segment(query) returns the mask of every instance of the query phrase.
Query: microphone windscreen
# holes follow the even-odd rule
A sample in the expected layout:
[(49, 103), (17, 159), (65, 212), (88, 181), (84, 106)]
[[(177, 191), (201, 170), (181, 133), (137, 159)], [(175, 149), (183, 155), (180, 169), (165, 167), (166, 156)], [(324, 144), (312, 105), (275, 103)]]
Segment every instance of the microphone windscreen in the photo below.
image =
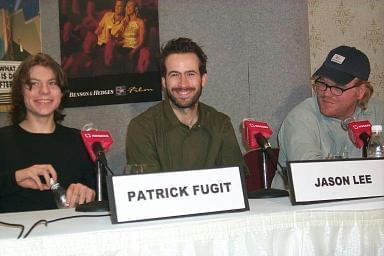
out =
[(112, 137), (108, 131), (100, 130), (90, 130), (88, 131), (81, 131), (81, 136), (85, 146), (93, 162), (94, 161), (95, 162), (97, 157), (94, 152), (93, 146), (95, 142), (99, 142), (104, 152), (107, 152), (113, 143), (113, 141)]
[(259, 143), (256, 140), (255, 135), (259, 133), (265, 138), (267, 139), (271, 137), (273, 133), (273, 132), (268, 123), (261, 121), (257, 121), (253, 119), (247, 118), (243, 120), (243, 125), (242, 134), (244, 143), (248, 146), (249, 149), (256, 149), (260, 147)]
[(368, 135), (370, 137), (372, 132), (371, 131), (371, 127), (372, 127), (371, 123), (367, 120), (363, 120), (365, 121), (354, 121), (349, 123), (348, 126), (348, 133), (350, 138), (353, 143), (357, 148), (361, 148), (364, 146), (364, 142), (361, 138), (360, 135), (362, 135), (364, 133)]

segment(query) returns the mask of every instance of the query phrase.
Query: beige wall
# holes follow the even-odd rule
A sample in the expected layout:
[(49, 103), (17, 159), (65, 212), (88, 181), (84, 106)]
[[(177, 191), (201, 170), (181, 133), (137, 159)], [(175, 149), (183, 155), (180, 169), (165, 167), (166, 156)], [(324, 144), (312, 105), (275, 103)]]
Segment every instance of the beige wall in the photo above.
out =
[(366, 53), (371, 62), (371, 71), (370, 80), (375, 89), (375, 95), (384, 100), (384, 0), (308, 0), (309, 32), (310, 55), (311, 67), (311, 74), (321, 65), (325, 57), (330, 50), (338, 46), (343, 44), (356, 47)]

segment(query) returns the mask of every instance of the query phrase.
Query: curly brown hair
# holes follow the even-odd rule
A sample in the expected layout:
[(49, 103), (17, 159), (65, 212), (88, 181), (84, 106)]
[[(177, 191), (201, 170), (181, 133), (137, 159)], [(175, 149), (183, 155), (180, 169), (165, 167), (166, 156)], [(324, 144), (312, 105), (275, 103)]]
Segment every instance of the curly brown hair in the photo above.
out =
[(29, 86), (30, 74), (30, 69), (35, 66), (38, 65), (49, 68), (52, 70), (57, 80), (58, 85), (60, 88), (63, 95), (59, 107), (55, 110), (54, 115), (54, 122), (60, 122), (64, 119), (63, 108), (64, 110), (63, 104), (67, 98), (69, 91), (67, 83), (67, 78), (64, 72), (59, 64), (48, 55), (43, 53), (37, 53), (37, 54), (28, 56), (20, 65), (14, 74), (12, 83), (11, 98), (11, 109), (9, 113), (9, 118), (12, 124), (18, 124), (24, 120), (25, 120), (27, 112), (26, 107), (24, 101), (24, 90), (26, 86)]

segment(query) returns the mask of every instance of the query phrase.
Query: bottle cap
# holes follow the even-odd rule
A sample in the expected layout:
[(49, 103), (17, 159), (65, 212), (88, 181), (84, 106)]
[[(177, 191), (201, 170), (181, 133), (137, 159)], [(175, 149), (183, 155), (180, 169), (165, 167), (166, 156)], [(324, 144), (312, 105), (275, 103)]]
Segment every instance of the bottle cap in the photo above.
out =
[(371, 130), (374, 134), (375, 133), (382, 132), (382, 125), (372, 125)]
[(55, 189), (60, 185), (57, 181), (56, 183), (51, 177), (50, 179), (50, 187), (51, 189)]

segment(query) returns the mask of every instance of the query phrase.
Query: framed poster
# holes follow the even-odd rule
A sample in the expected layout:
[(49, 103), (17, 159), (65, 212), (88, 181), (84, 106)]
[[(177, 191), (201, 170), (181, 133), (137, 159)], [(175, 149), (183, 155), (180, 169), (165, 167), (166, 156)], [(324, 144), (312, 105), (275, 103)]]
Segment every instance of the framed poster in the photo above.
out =
[(13, 74), (21, 62), (28, 56), (42, 51), (40, 18), (39, 9), (39, 0), (2, 0), (0, 3), (0, 112), (6, 112), (9, 110), (11, 101), (11, 83), (13, 78)]
[(158, 7), (157, 0), (131, 0), (127, 1), (119, 0), (110, 1), (100, 0), (91, 0), (87, 1), (74, 0), (70, 1), (60, 1), (60, 34), (61, 64), (68, 76), (70, 89), (69, 100), (66, 105), (70, 107), (115, 104), (134, 102), (156, 101), (161, 100), (161, 83), (159, 70), (156, 59), (159, 51)]

